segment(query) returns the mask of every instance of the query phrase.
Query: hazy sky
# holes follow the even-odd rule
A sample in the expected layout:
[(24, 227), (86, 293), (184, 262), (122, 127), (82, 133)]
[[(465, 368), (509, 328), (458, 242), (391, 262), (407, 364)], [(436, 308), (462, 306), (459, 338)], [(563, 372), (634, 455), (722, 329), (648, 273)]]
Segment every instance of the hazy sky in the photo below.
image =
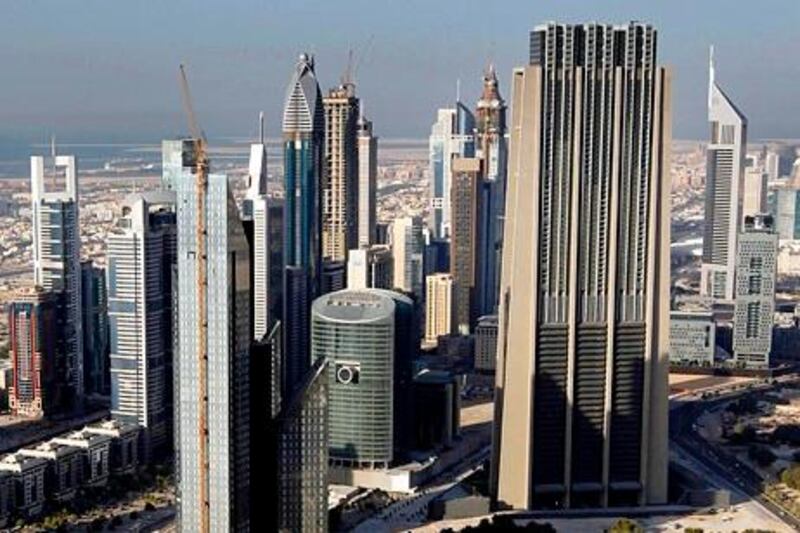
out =
[(426, 137), (437, 108), (453, 102), (458, 77), (464, 99), (472, 103), (479, 93), (481, 71), (489, 58), (497, 65), (503, 95), (507, 98), (511, 69), (526, 62), (528, 31), (538, 23), (550, 20), (576, 22), (593, 20), (620, 23), (635, 19), (653, 23), (659, 30), (659, 61), (675, 68), (674, 129), (675, 138), (705, 138), (706, 128), (707, 45), (716, 44), (717, 76), (726, 91), (749, 117), (751, 138), (800, 137), (800, 0), (401, 0), (124, 0), (3, 0), (0, 11), (0, 143), (46, 139), (53, 132), (61, 142), (157, 141), (186, 131), (177, 82), (178, 63), (186, 62), (199, 119), (210, 138), (255, 136), (258, 110), (266, 110), (269, 135), (277, 135), (285, 88), (297, 53), (307, 50), (316, 54), (318, 76), (324, 90), (340, 81), (350, 47), (363, 57), (357, 72), (358, 91), (379, 135), (387, 137)]

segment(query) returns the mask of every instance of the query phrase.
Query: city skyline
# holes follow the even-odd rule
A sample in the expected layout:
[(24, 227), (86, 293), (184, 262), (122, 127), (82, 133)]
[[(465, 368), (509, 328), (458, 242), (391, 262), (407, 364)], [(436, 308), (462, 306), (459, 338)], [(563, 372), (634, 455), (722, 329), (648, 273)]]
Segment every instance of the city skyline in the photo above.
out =
[[(183, 126), (173, 66), (186, 61), (194, 74), (203, 122), (217, 136), (256, 137), (251, 115), (261, 109), (266, 111), (268, 137), (278, 136), (281, 96), (287, 80), (286, 71), (299, 51), (307, 49), (319, 57), (322, 90), (338, 85), (352, 47), (359, 64), (356, 76), (359, 92), (368, 102), (366, 113), (377, 123), (381, 137), (424, 137), (431, 113), (454, 99), (457, 78), (462, 80), (463, 100), (473, 103), (481, 89), (469, 82), (489, 61), (496, 64), (501, 85), (509, 85), (512, 66), (524, 60), (524, 34), (536, 24), (550, 20), (642, 20), (664, 29), (660, 45), (662, 60), (679, 72), (675, 90), (675, 139), (704, 139), (706, 130), (702, 115), (706, 49), (716, 43), (723, 82), (748, 115), (759, 118), (752, 123), (751, 139), (797, 137), (791, 116), (797, 116), (800, 105), (790, 94), (798, 67), (779, 59), (800, 51), (792, 36), (791, 21), (800, 18), (800, 3), (782, 0), (762, 12), (747, 4), (735, 5), (719, 0), (701, 4), (680, 1), (696, 15), (688, 18), (675, 2), (617, 1), (601, 10), (577, 1), (529, 5), (514, 4), (503, 10), (482, 10), (479, 4), (460, 5), (419, 3), (418, 9), (351, 2), (361, 17), (341, 18), (331, 6), (313, 6), (308, 1), (257, 7), (251, 0), (238, 0), (217, 17), (205, 19), (197, 14), (210, 9), (208, 2), (188, 10), (185, 2), (172, 2), (157, 12), (131, 3), (123, 7), (87, 2), (77, 6), (48, 2), (7, 6), (0, 33), (0, 58), (14, 74), (4, 85), (5, 106), (0, 111), (0, 141), (42, 142), (52, 134), (68, 142), (108, 139), (132, 142), (180, 135)], [(172, 16), (190, 20), (185, 29), (154, 25), (153, 19), (167, 20)], [(331, 17), (342, 21), (343, 32), (321, 32), (321, 23)], [(226, 37), (209, 25), (235, 24), (242, 29)], [(726, 23), (711, 15), (724, 8)], [(94, 23), (88, 28), (81, 20), (91, 14)], [(493, 30), (502, 21), (507, 30), (500, 34)], [(408, 92), (423, 83), (427, 90)], [(37, 40), (23, 38), (36, 30)], [(392, 102), (403, 102), (402, 114)], [(449, 20), (443, 28), (436, 21)], [(515, 17), (503, 16), (514, 9)]]
[[(404, 2), (402, 9), (368, 0), (345, 0), (333, 6), (303, 0), (274, 6), (234, 0), (214, 18), (208, 0), (177, 0), (152, 9), (87, 0), (67, 10), (43, 0), (24, 9), (8, 8), (16, 27), (0, 32), (0, 44), (26, 26), (21, 16), (39, 15), (38, 33), (18, 36), (7, 100), (0, 98), (0, 179), (0, 240), (0, 528), (60, 531), (65, 528), (200, 531), (382, 532), (459, 529), (453, 519), (487, 530), (629, 530), (709, 528), (771, 531), (800, 528), (800, 139), (760, 141), (748, 119), (787, 126), (799, 100), (777, 76), (762, 78), (783, 56), (763, 52), (792, 35), (780, 12), (726, 6), (715, 0), (681, 11), (682, 2), (613, 0), (592, 11), (584, 0), (542, 0), (542, 5)], [(43, 144), (29, 139), (43, 121), (66, 129)], [(703, 122), (698, 141), (673, 142), (675, 128), (690, 131)], [(43, 63), (19, 61), (34, 49), (48, 58)], [(69, 136), (97, 135), (102, 141), (79, 142)], [(785, 60), (779, 75), (793, 75), (795, 65)], [(94, 24), (69, 26), (90, 12)]]

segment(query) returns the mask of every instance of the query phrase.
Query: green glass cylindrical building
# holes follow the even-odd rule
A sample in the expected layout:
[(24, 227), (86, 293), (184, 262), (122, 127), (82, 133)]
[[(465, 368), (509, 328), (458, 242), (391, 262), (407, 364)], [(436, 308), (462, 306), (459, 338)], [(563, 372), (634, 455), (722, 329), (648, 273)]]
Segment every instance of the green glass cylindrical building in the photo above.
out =
[(395, 408), (394, 393), (396, 377), (396, 359), (404, 355), (396, 353), (400, 343), (406, 308), (410, 303), (406, 297), (386, 290), (370, 289), (352, 289), (331, 293), (318, 298), (312, 306), (312, 357), (315, 361), (323, 356), (329, 360), (328, 376), (329, 386), (329, 455), (332, 463), (356, 468), (384, 468), (390, 464), (394, 456)]

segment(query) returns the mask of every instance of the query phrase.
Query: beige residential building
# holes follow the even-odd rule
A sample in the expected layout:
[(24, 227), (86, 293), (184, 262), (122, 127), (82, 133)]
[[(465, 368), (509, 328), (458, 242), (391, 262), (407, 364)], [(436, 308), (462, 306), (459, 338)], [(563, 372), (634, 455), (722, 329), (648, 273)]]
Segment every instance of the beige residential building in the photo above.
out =
[(594, 507), (661, 504), (667, 501), (668, 432), (669, 222), (670, 73), (656, 64), (656, 30), (643, 23), (615, 26), (602, 24), (568, 25), (552, 23), (535, 28), (530, 37), (530, 65), (514, 70), (508, 186), (499, 311), (494, 443), (490, 487), (497, 506), (518, 509)]
[(438, 273), (427, 276), (426, 281), (426, 319), (424, 343), (429, 346), (437, 346), (439, 337), (453, 333), (454, 306), (454, 283), (453, 276), (448, 273)]

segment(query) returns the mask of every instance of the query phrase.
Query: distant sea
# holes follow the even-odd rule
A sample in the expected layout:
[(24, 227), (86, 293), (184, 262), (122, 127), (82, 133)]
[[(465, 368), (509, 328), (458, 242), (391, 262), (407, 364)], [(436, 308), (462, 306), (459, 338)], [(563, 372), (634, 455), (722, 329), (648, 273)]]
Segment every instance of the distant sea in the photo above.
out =
[[(79, 176), (99, 176), (136, 177), (161, 175), (161, 144), (121, 143), (76, 143), (72, 144), (56, 144), (57, 154), (69, 154), (78, 157)], [(9, 143), (0, 141), (0, 179), (28, 178), (30, 174), (30, 155), (50, 155), (51, 149), (50, 145), (41, 144)], [(231, 139), (215, 140), (211, 139), (210, 144), (210, 154), (214, 167), (220, 171), (246, 168), (249, 155), (249, 139)], [(427, 156), (427, 140), (415, 139), (380, 139), (380, 151), (408, 154), (413, 158)], [(274, 169), (282, 167), (281, 141), (277, 139), (267, 139), (268, 167)]]

